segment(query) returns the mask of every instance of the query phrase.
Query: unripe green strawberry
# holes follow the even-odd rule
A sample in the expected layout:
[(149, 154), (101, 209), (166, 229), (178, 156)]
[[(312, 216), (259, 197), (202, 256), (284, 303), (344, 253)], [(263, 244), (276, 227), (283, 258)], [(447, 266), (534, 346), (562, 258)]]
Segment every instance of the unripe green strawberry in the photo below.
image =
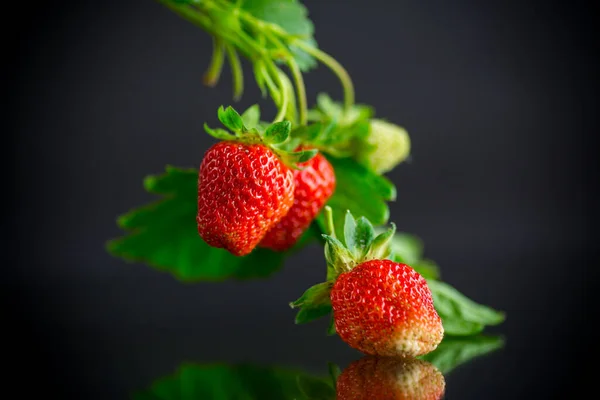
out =
[(294, 201), (294, 181), (292, 172), (268, 147), (258, 144), (251, 145), (227, 141), (214, 144), (206, 153), (200, 167), (198, 190), (198, 204), (197, 225), (200, 236), (211, 246), (225, 249), (237, 256), (242, 256), (251, 252), (273, 225), (286, 215)]
[(412, 400), (438, 400), (443, 398), (446, 386), (444, 376), (432, 363), (413, 358), (398, 358), (366, 356), (350, 364), (337, 379), (336, 386), (337, 400), (357, 400), (370, 399), (377, 400), (381, 399)]
[(290, 306), (301, 308), (296, 317), (296, 323), (308, 322), (332, 312), (335, 331), (348, 345), (366, 354), (381, 356), (418, 356), (433, 351), (443, 339), (444, 331), (441, 319), (434, 306), (431, 292), (425, 279), (410, 266), (387, 259), (391, 252), (390, 243), (395, 231), (395, 224), (388, 230), (376, 236), (373, 227), (367, 219), (362, 217), (357, 220), (347, 211), (344, 229), (344, 243), (335, 237), (331, 207), (325, 207), (327, 234), (322, 235), (326, 239), (325, 256), (327, 263), (327, 281), (311, 287)]
[(322, 154), (318, 154), (307, 162), (298, 165), (299, 169), (293, 170), (294, 180), (294, 203), (286, 215), (270, 229), (259, 245), (277, 251), (284, 251), (292, 247), (306, 230), (334, 192), (335, 186), (335, 176), (334, 169), (326, 158)]
[(401, 355), (416, 356), (428, 353), (434, 350), (443, 338), (442, 322), (434, 307), (431, 293), (424, 278), (408, 265), (386, 260), (372, 260), (361, 263), (349, 271), (339, 275), (332, 287), (330, 296), (333, 310), (336, 332), (348, 345), (366, 354), (384, 356), (396, 356)]
[(251, 108), (241, 117), (231, 106), (226, 109), (221, 107), (218, 114), (220, 120), (233, 134), (221, 129), (211, 129), (205, 126), (207, 132), (222, 141), (212, 146), (205, 154), (199, 169), (197, 227), (200, 236), (211, 246), (225, 249), (234, 255), (241, 256), (249, 254), (259, 243), (268, 231), (286, 215), (294, 202), (294, 178), (291, 169), (299, 163), (308, 161), (317, 151), (304, 151), (290, 152), (283, 150), (278, 146), (288, 139), (292, 125), (287, 121), (275, 123), (264, 129), (259, 124), (259, 112), (257, 108)]
[(380, 174), (385, 173), (390, 171), (409, 156), (411, 147), (410, 137), (405, 129), (387, 121), (380, 119), (371, 119), (369, 122), (369, 133), (363, 138), (359, 139), (355, 148), (355, 157), (357, 161), (372, 170)]

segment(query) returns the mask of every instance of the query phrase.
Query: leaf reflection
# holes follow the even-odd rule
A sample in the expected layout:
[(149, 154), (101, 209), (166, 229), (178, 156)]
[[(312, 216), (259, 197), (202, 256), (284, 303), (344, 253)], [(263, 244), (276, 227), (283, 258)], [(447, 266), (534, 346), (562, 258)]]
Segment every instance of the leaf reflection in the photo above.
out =
[(337, 365), (329, 364), (329, 376), (319, 376), (300, 369), (277, 366), (262, 366), (254, 364), (230, 364), (224, 363), (184, 364), (172, 375), (158, 379), (147, 389), (132, 394), (133, 400), (189, 400), (193, 399), (238, 400), (319, 400), (368, 399), (372, 400), (394, 398), (415, 400), (426, 399), (441, 399), (445, 391), (445, 375), (459, 366), (502, 347), (505, 341), (499, 336), (476, 335), (471, 337), (446, 337), (434, 352), (418, 358), (386, 358), (365, 356), (349, 364), (341, 373)]

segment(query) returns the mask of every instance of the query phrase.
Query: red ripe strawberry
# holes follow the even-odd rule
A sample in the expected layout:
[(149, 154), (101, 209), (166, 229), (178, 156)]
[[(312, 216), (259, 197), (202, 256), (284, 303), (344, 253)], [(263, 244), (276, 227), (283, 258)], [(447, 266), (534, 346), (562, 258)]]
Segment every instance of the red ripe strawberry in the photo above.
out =
[(337, 379), (336, 386), (337, 400), (389, 399), (406, 400), (438, 400), (443, 398), (445, 391), (445, 379), (441, 372), (432, 364), (423, 360), (412, 358), (396, 358), (367, 356), (350, 364)]
[(326, 205), (325, 210), (328, 234), (322, 235), (326, 239), (325, 254), (327, 265), (327, 281), (311, 287), (290, 306), (301, 308), (296, 317), (296, 323), (305, 323), (333, 312), (333, 327), (341, 339), (350, 346), (366, 354), (382, 356), (416, 356), (432, 352), (445, 336), (442, 322), (434, 306), (431, 292), (425, 279), (410, 266), (394, 262), (386, 258), (391, 254), (390, 242), (395, 233), (395, 226), (375, 237), (374, 229), (368, 220), (362, 217), (357, 220), (347, 211), (344, 229), (344, 244), (335, 237), (331, 208)]
[(424, 278), (408, 265), (386, 260), (371, 260), (360, 264), (349, 271), (339, 275), (331, 290), (331, 302), (333, 310), (336, 332), (348, 345), (366, 354), (385, 356), (406, 355), (416, 356), (428, 353), (435, 349), (443, 337), (443, 329), (441, 320), (434, 307), (431, 293)]
[(288, 212), (293, 203), (294, 184), (292, 171), (267, 147), (259, 144), (250, 145), (228, 141), (216, 143), (207, 151), (201, 164), (199, 176), (197, 225), (199, 234), (209, 245), (225, 249), (237, 256), (242, 256), (251, 252), (262, 239), (266, 232)]
[[(287, 214), (294, 201), (294, 178), (290, 167), (309, 160), (317, 151), (288, 152), (275, 146), (287, 141), (292, 125), (287, 121), (275, 123), (264, 129), (258, 124), (259, 112), (257, 108), (252, 107), (241, 117), (231, 106), (224, 110), (222, 106), (218, 112), (219, 120), (234, 133), (221, 129), (211, 129), (205, 126), (206, 131), (214, 137), (225, 140), (212, 146), (205, 154), (199, 169), (197, 228), (200, 236), (211, 246), (225, 249), (234, 255), (241, 256), (249, 254), (258, 244), (269, 230)], [(251, 129), (245, 125), (254, 125)]]
[(276, 251), (284, 251), (292, 247), (312, 222), (334, 192), (336, 181), (333, 167), (322, 154), (318, 154), (305, 163), (298, 164), (299, 169), (293, 170), (295, 187), (294, 194), (294, 203), (289, 211), (267, 234), (260, 243), (261, 247), (269, 248)]

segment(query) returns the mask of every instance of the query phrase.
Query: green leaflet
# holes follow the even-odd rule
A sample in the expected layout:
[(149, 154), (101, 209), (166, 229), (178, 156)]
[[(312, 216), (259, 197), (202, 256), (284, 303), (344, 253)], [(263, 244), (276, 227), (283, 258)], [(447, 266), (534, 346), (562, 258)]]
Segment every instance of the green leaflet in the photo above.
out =
[(154, 382), (150, 388), (133, 393), (131, 398), (135, 400), (195, 400), (200, 399), (223, 400), (262, 400), (267, 399), (296, 400), (306, 400), (313, 399), (309, 395), (325, 395), (329, 393), (334, 395), (331, 399), (335, 398), (334, 392), (329, 379), (314, 376), (302, 371), (272, 366), (260, 366), (252, 364), (241, 364), (235, 365), (220, 363), (213, 364), (183, 364), (175, 374), (160, 379)]
[[(107, 245), (108, 251), (115, 256), (131, 261), (144, 263), (171, 274), (180, 280), (189, 282), (198, 281), (219, 281), (227, 279), (250, 279), (267, 277), (282, 267), (285, 255), (265, 249), (257, 249), (246, 257), (236, 257), (224, 250), (208, 246), (198, 235), (195, 219), (197, 210), (197, 187), (198, 171), (194, 169), (182, 169), (168, 166), (164, 174), (146, 178), (145, 183), (146, 191), (163, 196), (160, 200), (130, 211), (118, 219), (118, 225), (127, 232), (125, 236), (111, 240)], [(311, 228), (296, 246), (301, 247), (308, 239), (316, 236)]]
[[(335, 171), (336, 181), (336, 189), (333, 195), (327, 203), (333, 210), (333, 217), (337, 238), (344, 238), (343, 230), (346, 212), (349, 210), (356, 218), (365, 217), (374, 225), (383, 225), (387, 223), (389, 216), (389, 208), (386, 201), (396, 200), (396, 189), (393, 183), (385, 177), (377, 175), (348, 158), (338, 158), (327, 156)], [(323, 213), (321, 213), (317, 220), (322, 231), (326, 231)]]
[(501, 348), (504, 346), (504, 339), (500, 336), (474, 335), (475, 336), (457, 337), (446, 337), (439, 345), (436, 350), (419, 358), (423, 359), (432, 363), (445, 375), (449, 373), (460, 365), (464, 364), (476, 358), (492, 352)]
[(435, 308), (442, 319), (443, 324), (446, 335), (469, 335), (476, 334), (482, 331), (485, 326), (493, 325), (497, 325), (503, 322), (505, 318), (504, 313), (495, 310), (491, 308), (477, 303), (470, 299), (448, 284), (437, 280), (429, 279), (427, 282), (432, 294)]

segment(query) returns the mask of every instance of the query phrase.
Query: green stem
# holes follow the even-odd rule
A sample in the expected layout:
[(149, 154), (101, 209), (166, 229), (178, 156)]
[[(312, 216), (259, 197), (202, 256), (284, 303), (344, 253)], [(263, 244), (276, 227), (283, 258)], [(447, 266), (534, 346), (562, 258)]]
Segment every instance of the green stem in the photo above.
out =
[(275, 33), (267, 29), (264, 36), (274, 44), (278, 52), (282, 52), (280, 58), (283, 57), (291, 72), (294, 80), (294, 84), (296, 88), (296, 93), (292, 89), (292, 95), (296, 95), (298, 100), (298, 116), (300, 125), (306, 125), (307, 121), (307, 114), (308, 110), (306, 94), (306, 90), (302, 74), (289, 49), (277, 36)]
[(203, 77), (203, 82), (205, 85), (213, 87), (218, 83), (224, 63), (225, 55), (223, 50), (224, 44), (221, 38), (217, 36), (213, 36), (213, 52), (211, 62), (209, 66)]
[(280, 90), (281, 98), (280, 104), (278, 104), (279, 109), (277, 114), (273, 122), (279, 122), (283, 120), (287, 111), (288, 103), (289, 102), (288, 95), (285, 85), (281, 76), (280, 75), (280, 71), (273, 61), (269, 59), (265, 59), (266, 66), (270, 73), (277, 83)]
[(298, 121), (297, 120), (297, 105), (296, 103), (294, 87), (288, 76), (280, 69), (278, 71), (282, 81), (285, 87), (285, 89), (288, 95), (288, 104), (286, 109), (286, 113), (284, 118), (290, 121), (292, 125), (296, 125)]
[(334, 238), (336, 237), (333, 219), (333, 215), (332, 208), (329, 206), (325, 206), (323, 212), (324, 212), (325, 226), (325, 233), (330, 236)]
[(211, 19), (207, 16), (197, 12), (193, 9), (184, 5), (179, 5), (167, 0), (162, 0), (161, 3), (165, 6), (170, 9), (181, 17), (187, 20), (203, 29), (214, 35), (213, 28)]
[(271, 97), (277, 106), (281, 100), (281, 95), (279, 89), (271, 76), (265, 66), (263, 61), (259, 61), (261, 62), (255, 64), (258, 76), (258, 74), (263, 78), (266, 85), (271, 94)]
[(323, 63), (331, 69), (339, 78), (343, 88), (344, 94), (344, 104), (347, 111), (354, 103), (354, 87), (350, 76), (344, 67), (339, 62), (329, 55), (321, 50), (311, 46), (301, 40), (296, 40), (291, 43)]
[(243, 71), (239, 57), (233, 45), (228, 44), (225, 46), (231, 69), (232, 73), (233, 89), (234, 93), (233, 94), (234, 101), (238, 101), (240, 100), (244, 90), (244, 80)]
[(299, 124), (302, 125), (307, 125), (307, 114), (308, 110), (307, 101), (306, 90), (302, 74), (297, 64), (293, 59), (288, 59), (288, 65), (291, 71), (294, 81), (297, 93), (298, 102)]

